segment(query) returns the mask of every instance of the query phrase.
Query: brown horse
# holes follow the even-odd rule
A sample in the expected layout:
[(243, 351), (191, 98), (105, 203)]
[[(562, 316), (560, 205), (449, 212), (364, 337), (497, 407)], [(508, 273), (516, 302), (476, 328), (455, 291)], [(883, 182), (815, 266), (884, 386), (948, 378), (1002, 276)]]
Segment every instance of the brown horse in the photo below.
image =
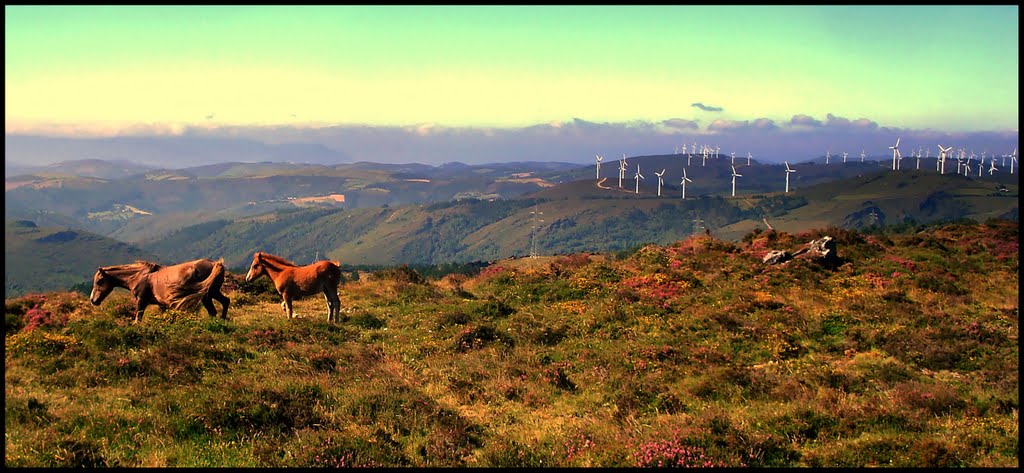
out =
[(336, 261), (319, 261), (303, 267), (277, 256), (261, 252), (255, 252), (250, 268), (245, 279), (248, 282), (265, 275), (271, 279), (283, 300), (281, 304), (289, 319), (293, 318), (292, 300), (322, 292), (327, 300), (328, 310), (328, 321), (332, 322), (340, 320), (340, 300), (337, 292), (341, 279), (340, 263)]
[(128, 290), (132, 293), (136, 307), (135, 322), (140, 321), (147, 306), (154, 304), (163, 309), (169, 308), (190, 310), (195, 309), (200, 301), (212, 317), (216, 317), (216, 310), (211, 300), (215, 299), (222, 304), (221, 317), (226, 320), (230, 299), (219, 291), (225, 277), (225, 272), (222, 259), (216, 262), (208, 259), (200, 259), (165, 267), (153, 262), (141, 261), (121, 265), (100, 267), (94, 275), (93, 286), (90, 299), (93, 305), (98, 306), (114, 288), (120, 287)]

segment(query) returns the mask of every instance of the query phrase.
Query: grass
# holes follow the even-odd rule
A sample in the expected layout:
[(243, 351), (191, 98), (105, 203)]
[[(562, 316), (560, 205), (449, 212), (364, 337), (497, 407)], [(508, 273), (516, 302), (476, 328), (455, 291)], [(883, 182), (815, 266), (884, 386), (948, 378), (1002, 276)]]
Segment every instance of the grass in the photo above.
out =
[[(135, 467), (488, 466), (588, 467), (685, 466), (708, 467), (1017, 467), (1019, 446), (1018, 231), (1015, 221), (948, 225), (894, 234), (868, 234), (832, 228), (797, 234), (755, 231), (735, 244), (699, 235), (666, 246), (648, 245), (615, 257), (580, 255), (498, 262), (469, 278), (424, 278), (408, 268), (387, 269), (342, 286), (343, 322), (330, 325), (322, 296), (295, 302), (295, 320), (288, 321), (266, 285), (240, 285), (232, 294), (231, 321), (214, 320), (201, 313), (149, 310), (140, 324), (130, 322), (126, 292), (117, 290), (98, 308), (76, 293), (35, 294), (5, 300), (5, 465), (26, 467), (103, 466)], [(795, 250), (826, 233), (836, 238), (842, 265), (830, 270), (802, 257), (779, 266), (764, 266), (759, 258), (769, 249)]]

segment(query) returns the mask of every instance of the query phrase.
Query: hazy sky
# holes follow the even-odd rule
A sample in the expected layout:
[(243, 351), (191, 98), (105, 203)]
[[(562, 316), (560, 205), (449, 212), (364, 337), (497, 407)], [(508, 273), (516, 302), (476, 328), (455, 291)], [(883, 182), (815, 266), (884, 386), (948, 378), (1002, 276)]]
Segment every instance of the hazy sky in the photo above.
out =
[(836, 119), (879, 127), (956, 132), (1018, 131), (1018, 6), (475, 6), (418, 6), (102, 7), (6, 6), (5, 11), (5, 126), (7, 133), (39, 133), (70, 130), (127, 131), (189, 127), (338, 126), (404, 127), (422, 135), (435, 127), (511, 129), (582, 121), (601, 124), (651, 123), (669, 132), (712, 133), (741, 128), (817, 127)]

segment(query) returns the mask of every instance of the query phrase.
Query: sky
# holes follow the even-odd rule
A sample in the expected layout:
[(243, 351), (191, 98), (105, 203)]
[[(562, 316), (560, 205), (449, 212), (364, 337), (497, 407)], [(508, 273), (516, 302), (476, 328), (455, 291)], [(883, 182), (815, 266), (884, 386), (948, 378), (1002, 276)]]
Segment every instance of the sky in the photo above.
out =
[(307, 142), (335, 148), (359, 160), (406, 162), (528, 159), (572, 161), (607, 154), (670, 151), (682, 143), (719, 143), (776, 159), (794, 153), (824, 154), (827, 148), (884, 148), (899, 135), (925, 144), (940, 138), (985, 147), (1015, 146), (1018, 138), (1018, 6), (647, 6), (225, 6), (5, 6), (5, 134), (73, 137), (160, 136), (244, 137), (270, 143)]

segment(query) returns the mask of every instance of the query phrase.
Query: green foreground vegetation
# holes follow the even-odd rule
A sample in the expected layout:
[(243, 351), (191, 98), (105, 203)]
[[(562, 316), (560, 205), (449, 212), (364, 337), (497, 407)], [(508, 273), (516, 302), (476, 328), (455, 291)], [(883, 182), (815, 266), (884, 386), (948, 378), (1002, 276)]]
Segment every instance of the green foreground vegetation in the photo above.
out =
[[(1016, 222), (994, 221), (974, 224), (946, 224), (892, 234), (828, 228), (800, 234), (754, 231), (735, 244), (704, 235), (612, 255), (575, 255), (498, 261), (474, 274), (427, 278), (406, 267), (385, 269), (341, 285), (345, 321), (329, 325), (322, 297), (296, 302), (297, 319), (287, 320), (266, 280), (246, 285), (232, 275), (230, 320), (152, 308), (138, 325), (130, 322), (126, 291), (118, 290), (98, 308), (77, 292), (34, 294), (5, 300), (5, 466), (61, 467), (66, 466), (581, 466), (1018, 467), (1019, 352), (1018, 339), (1019, 232)], [(802, 257), (772, 267), (761, 262), (767, 250), (797, 250), (825, 234), (836, 239), (841, 263), (831, 268)]]

